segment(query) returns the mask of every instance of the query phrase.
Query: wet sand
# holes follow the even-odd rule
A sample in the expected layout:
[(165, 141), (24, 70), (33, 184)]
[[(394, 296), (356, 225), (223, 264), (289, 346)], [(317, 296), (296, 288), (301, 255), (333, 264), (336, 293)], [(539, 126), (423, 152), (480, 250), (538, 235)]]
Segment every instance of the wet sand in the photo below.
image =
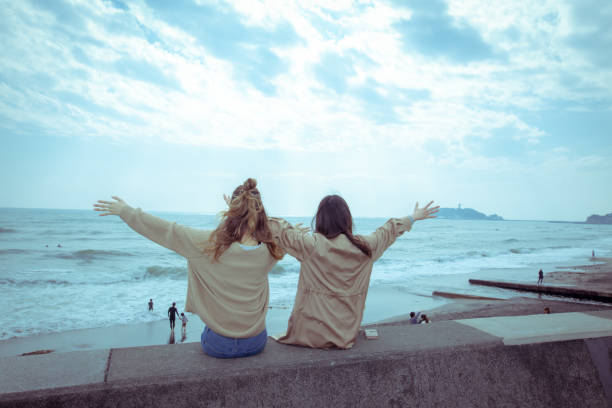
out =
[[(612, 308), (612, 305), (596, 302), (577, 302), (566, 298), (546, 296), (540, 298), (528, 297), (515, 297), (508, 299), (493, 300), (487, 299), (480, 300), (465, 298), (457, 297), (450, 297), (452, 302), (430, 310), (422, 311), (433, 321), (437, 321), (500, 316), (512, 316), (544, 313), (544, 308), (549, 308), (551, 313), (582, 312)], [(575, 287), (583, 289), (594, 290), (612, 291), (612, 258), (589, 258), (594, 264), (573, 266), (559, 266), (556, 271), (546, 273), (544, 277), (544, 283), (562, 286)], [(382, 320), (382, 324), (402, 324), (409, 320), (409, 315), (405, 314)]]

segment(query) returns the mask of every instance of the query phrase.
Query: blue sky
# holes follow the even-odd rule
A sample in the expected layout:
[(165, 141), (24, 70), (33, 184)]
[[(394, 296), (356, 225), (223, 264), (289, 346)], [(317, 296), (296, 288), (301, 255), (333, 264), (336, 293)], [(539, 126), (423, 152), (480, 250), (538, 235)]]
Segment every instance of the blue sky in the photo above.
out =
[(248, 177), (257, 177), (269, 214), (312, 216), (321, 197), (332, 192), (344, 195), (356, 216), (398, 216), (410, 213), (415, 202), (433, 199), (442, 206), (454, 207), (458, 204), (513, 219), (584, 220), (589, 214), (612, 212), (612, 14), (610, 0), (489, 2), (473, 0), (296, 1), (118, 0), (0, 1), (0, 207), (89, 208), (94, 200), (116, 194), (144, 209), (214, 213), (223, 208), (222, 196)]

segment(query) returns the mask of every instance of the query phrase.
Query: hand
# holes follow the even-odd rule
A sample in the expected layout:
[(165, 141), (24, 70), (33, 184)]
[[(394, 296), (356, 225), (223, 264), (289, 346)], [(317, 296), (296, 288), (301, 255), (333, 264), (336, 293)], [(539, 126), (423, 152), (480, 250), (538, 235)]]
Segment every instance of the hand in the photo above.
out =
[(104, 212), (99, 216), (116, 215), (120, 215), (122, 209), (127, 205), (124, 200), (116, 196), (111, 196), (115, 201), (98, 200), (98, 202), (94, 204), (94, 211)]
[(224, 201), (225, 201), (228, 206), (229, 207), (231, 203), (231, 198), (225, 194), (223, 194)]
[(432, 215), (438, 212), (440, 206), (434, 206), (436, 207), (429, 208), (433, 202), (432, 199), (425, 207), (421, 208), (418, 207), (418, 202), (416, 203), (414, 211), (412, 216), (415, 221), (420, 220), (431, 218), (435, 218), (437, 215)]
[(310, 232), (310, 228), (306, 226), (303, 225), (303, 223), (298, 223), (293, 226), (295, 228), (302, 233), (306, 233)]

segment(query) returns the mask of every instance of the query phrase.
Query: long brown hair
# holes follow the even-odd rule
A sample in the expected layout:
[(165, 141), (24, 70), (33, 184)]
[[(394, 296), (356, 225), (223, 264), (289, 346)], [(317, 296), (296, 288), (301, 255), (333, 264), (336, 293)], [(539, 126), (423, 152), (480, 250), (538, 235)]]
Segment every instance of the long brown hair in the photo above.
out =
[(362, 251), (367, 257), (372, 257), (372, 252), (367, 242), (358, 236), (354, 236), (352, 232), (353, 220), (348, 206), (345, 200), (341, 197), (337, 195), (328, 195), (321, 200), (315, 218), (312, 220), (316, 222), (315, 232), (320, 233), (330, 240), (343, 233), (348, 238), (350, 242)]
[(271, 255), (276, 259), (282, 259), (284, 252), (274, 241), (268, 225), (268, 220), (255, 179), (250, 178), (235, 189), (231, 197), (228, 210), (222, 213), (222, 220), (216, 229), (210, 236), (208, 244), (205, 248), (205, 252), (214, 256), (214, 260), (218, 260), (221, 255), (225, 252), (233, 242), (238, 242), (248, 233), (260, 243), (265, 243)]

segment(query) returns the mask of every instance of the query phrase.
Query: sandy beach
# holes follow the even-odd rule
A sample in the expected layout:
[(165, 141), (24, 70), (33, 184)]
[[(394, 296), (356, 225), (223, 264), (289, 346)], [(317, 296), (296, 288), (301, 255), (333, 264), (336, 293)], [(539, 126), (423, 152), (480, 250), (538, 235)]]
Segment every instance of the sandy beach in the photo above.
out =
[[(9, 339), (0, 342), (0, 356), (12, 356), (44, 350), (50, 350), (55, 353), (83, 350), (145, 346), (189, 342), (198, 342), (204, 325), (196, 315), (191, 317), (184, 337), (178, 324), (172, 337), (168, 320), (61, 332)], [(448, 298), (440, 299), (441, 306), (421, 312), (428, 314), (433, 323), (437, 321), (483, 317), (522, 315), (544, 313), (544, 308), (548, 307), (552, 313), (598, 310), (611, 307), (612, 305), (590, 302), (576, 302), (568, 299), (544, 297), (540, 298), (519, 296), (508, 299), (494, 300), (487, 299), (483, 300), (456, 298)], [(591, 289), (612, 290), (612, 258), (591, 258), (595, 264), (558, 267), (556, 271), (550, 272), (545, 275), (544, 281), (548, 284), (571, 286)], [(402, 293), (392, 290), (373, 290), (368, 294), (369, 300), (367, 313), (370, 322), (375, 321), (380, 324), (397, 324), (406, 320), (411, 307), (402, 297)], [(269, 335), (281, 333), (285, 331), (290, 312), (289, 308), (270, 308), (267, 317), (267, 330)], [(391, 311), (397, 311), (393, 317), (390, 316)]]

